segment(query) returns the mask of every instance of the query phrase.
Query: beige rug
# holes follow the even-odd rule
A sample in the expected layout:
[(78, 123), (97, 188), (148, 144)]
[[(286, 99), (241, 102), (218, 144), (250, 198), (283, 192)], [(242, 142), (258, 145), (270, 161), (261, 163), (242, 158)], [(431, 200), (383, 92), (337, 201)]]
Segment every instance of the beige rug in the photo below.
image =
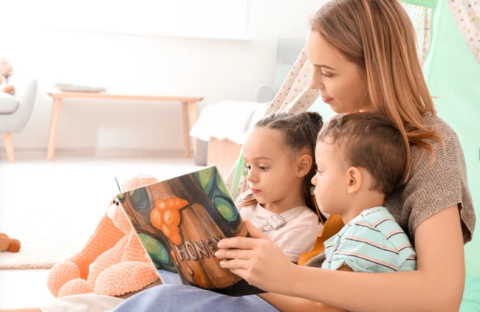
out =
[[(19, 228), (13, 229), (6, 233), (11, 238), (19, 239), (21, 243), (21, 250), (17, 253), (12, 253), (8, 251), (4, 251), (0, 252), (0, 270), (19, 269), (50, 269), (53, 265), (70, 257), (81, 251), (90, 236), (94, 232), (93, 220), (89, 221), (80, 222), (83, 218), (72, 224), (67, 216), (64, 223), (54, 224), (49, 224), (49, 217), (36, 216), (34, 222), (38, 224), (44, 224), (44, 227), (40, 227), (24, 226)], [(33, 218), (16, 218), (23, 224), (31, 222)]]
[(48, 250), (48, 247), (37, 244), (34, 241), (28, 240), (22, 244), (22, 249), (17, 253), (12, 253), (5, 251), (0, 252), (0, 270), (9, 270), (32, 269), (50, 269), (57, 263), (73, 255), (81, 249), (73, 248), (71, 244), (56, 244), (59, 250)]

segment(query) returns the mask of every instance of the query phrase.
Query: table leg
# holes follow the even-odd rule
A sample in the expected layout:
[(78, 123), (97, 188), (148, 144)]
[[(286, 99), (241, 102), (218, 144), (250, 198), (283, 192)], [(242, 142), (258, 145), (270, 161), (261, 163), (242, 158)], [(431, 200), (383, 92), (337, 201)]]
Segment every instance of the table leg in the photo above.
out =
[(185, 154), (186, 158), (190, 158), (191, 153), (190, 150), (189, 130), (188, 106), (188, 102), (182, 102), (182, 118), (183, 124), (184, 138)]
[(15, 161), (14, 152), (14, 148), (13, 144), (12, 137), (11, 133), (3, 133), (4, 144), (6, 149), (8, 159), (10, 163), (14, 163)]
[(53, 100), (51, 120), (49, 137), (47, 155), (47, 159), (48, 161), (52, 161), (54, 157), (55, 151), (56, 140), (58, 128), (59, 119), (60, 115), (62, 100), (61, 98), (54, 98)]
[[(198, 113), (197, 102), (190, 102), (188, 103), (189, 121), (189, 130), (191, 130), (197, 121), (198, 117)], [(196, 155), (197, 147), (197, 139), (192, 137), (194, 155)]]

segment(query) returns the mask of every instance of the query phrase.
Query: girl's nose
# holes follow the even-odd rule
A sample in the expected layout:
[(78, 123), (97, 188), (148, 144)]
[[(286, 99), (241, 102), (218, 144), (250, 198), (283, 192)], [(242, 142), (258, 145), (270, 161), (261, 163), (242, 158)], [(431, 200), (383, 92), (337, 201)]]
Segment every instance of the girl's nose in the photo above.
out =
[(253, 175), (252, 170), (250, 170), (247, 175), (247, 181), (251, 183), (254, 182), (256, 182), (256, 178), (254, 174)]

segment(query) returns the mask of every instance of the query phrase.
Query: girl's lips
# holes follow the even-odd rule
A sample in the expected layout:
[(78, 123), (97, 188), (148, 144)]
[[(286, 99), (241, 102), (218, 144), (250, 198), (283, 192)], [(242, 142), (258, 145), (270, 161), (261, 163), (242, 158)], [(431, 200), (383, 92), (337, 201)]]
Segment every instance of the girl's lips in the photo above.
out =
[(253, 194), (257, 194), (261, 191), (260, 190), (254, 189), (252, 188), (251, 190)]
[(322, 97), (323, 102), (327, 103), (333, 100), (333, 98), (328, 98)]

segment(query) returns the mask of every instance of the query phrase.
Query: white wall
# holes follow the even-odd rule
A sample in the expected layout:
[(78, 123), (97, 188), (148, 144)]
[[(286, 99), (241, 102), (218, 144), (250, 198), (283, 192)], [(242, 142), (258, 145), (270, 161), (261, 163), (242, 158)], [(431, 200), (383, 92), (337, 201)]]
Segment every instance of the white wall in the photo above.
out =
[[(0, 1), (2, 12), (2, 26), (0, 30), (0, 55), (4, 55), (12, 62), (17, 75), (32, 75), (39, 80), (39, 90), (32, 117), (23, 132), (13, 135), (15, 148), (46, 148), (48, 139), (51, 108), (51, 100), (46, 93), (57, 82), (68, 82), (107, 86), (110, 93), (197, 96), (206, 98), (199, 107), (221, 100), (253, 101), (255, 89), (260, 85), (273, 83), (275, 66), (276, 42), (279, 37), (304, 38), (306, 33), (307, 15), (315, 12), (326, 0), (249, 0), (249, 28), (253, 40), (245, 41), (210, 39), (198, 39), (129, 35), (52, 31), (48, 29), (48, 18), (55, 18), (54, 8), (48, 5), (48, 1)], [(61, 149), (96, 148), (183, 149), (180, 105), (174, 103), (112, 101), (65, 100), (62, 109), (56, 147)]]

